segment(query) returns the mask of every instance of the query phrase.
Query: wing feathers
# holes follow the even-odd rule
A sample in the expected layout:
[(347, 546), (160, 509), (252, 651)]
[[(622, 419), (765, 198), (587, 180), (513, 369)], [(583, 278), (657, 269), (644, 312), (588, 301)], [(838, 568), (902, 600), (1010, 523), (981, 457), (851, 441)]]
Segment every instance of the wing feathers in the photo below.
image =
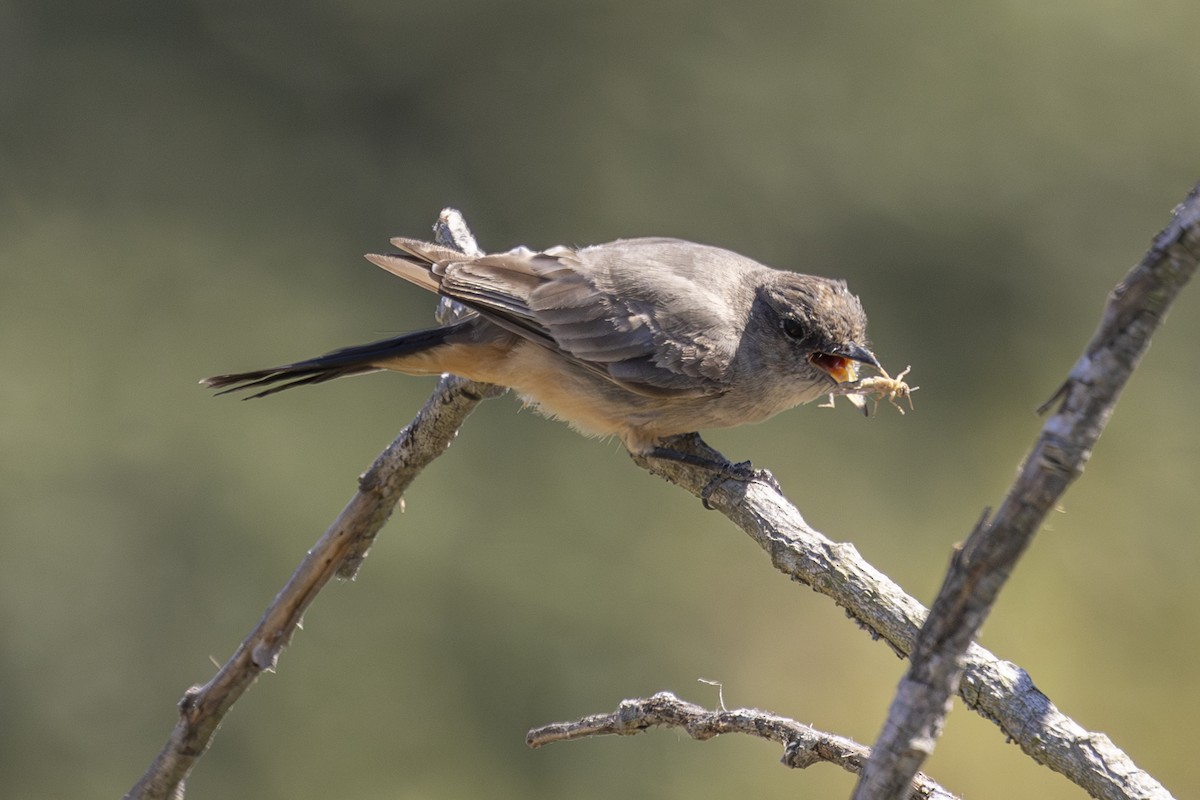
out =
[[(605, 288), (610, 283), (613, 254), (608, 252), (603, 260), (585, 259), (578, 251), (558, 247), (542, 254), (523, 248), (473, 259), (449, 248), (398, 237), (391, 243), (404, 252), (366, 256), (372, 263), (423, 288), (465, 304), (499, 326), (573, 358), (576, 363), (632, 391), (655, 396), (694, 396), (714, 392), (728, 360), (675, 339), (652, 317), (655, 297), (621, 296)], [(624, 284), (635, 289), (644, 282), (626, 276)], [(623, 263), (621, 269), (636, 268), (639, 264)], [(625, 261), (632, 262), (637, 256), (634, 250)]]
[(393, 274), (432, 292), (438, 292), (440, 282), (432, 273), (427, 265), (421, 262), (413, 260), (409, 257), (395, 254), (368, 254), (364, 257), (372, 263)]

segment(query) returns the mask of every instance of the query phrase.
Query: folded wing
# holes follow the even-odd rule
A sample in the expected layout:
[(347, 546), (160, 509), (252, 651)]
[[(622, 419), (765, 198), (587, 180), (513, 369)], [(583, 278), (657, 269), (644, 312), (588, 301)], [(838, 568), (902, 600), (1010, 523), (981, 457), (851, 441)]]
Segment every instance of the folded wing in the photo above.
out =
[[(704, 334), (724, 323), (720, 304), (700, 303), (675, 318), (662, 318), (662, 294), (671, 292), (676, 310), (679, 295), (703, 290), (651, 260), (644, 267), (656, 270), (654, 280), (641, 281), (622, 274), (620, 294), (612, 288), (613, 270), (638, 271), (638, 257), (657, 258), (663, 249), (654, 244), (685, 245), (673, 240), (633, 240), (580, 250), (558, 247), (540, 253), (523, 248), (473, 259), (455, 251), (414, 240), (399, 238), (391, 240), (401, 253), (366, 256), (371, 262), (398, 276), (465, 305), (493, 323), (538, 344), (561, 352), (582, 366), (630, 390), (644, 395), (670, 397), (702, 396), (716, 393), (732, 353), (702, 344), (707, 341), (722, 343), (722, 337)], [(672, 252), (688, 252), (677, 245)]]

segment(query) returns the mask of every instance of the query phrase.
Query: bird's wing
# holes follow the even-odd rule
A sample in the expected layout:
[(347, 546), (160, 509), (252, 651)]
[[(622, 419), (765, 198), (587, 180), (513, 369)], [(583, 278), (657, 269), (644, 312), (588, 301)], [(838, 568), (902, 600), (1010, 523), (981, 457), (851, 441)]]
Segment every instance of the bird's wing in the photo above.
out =
[[(698, 290), (690, 281), (659, 265), (634, 263), (640, 248), (621, 251), (626, 242), (579, 250), (559, 247), (541, 253), (523, 249), (475, 258), (410, 240), (397, 239), (392, 242), (406, 252), (400, 255), (368, 256), (373, 263), (409, 280), (466, 305), (490, 321), (543, 346), (554, 348), (588, 369), (640, 394), (668, 397), (704, 396), (720, 391), (720, 379), (732, 355), (719, 345), (733, 346), (714, 333), (721, 324), (719, 305), (687, 303), (688, 296)], [(641, 280), (634, 277), (643, 266), (648, 270)], [(664, 310), (664, 306), (679, 309), (672, 315)]]
[(453, 250), (424, 242), (397, 237), (390, 242), (404, 252), (388, 254), (368, 254), (366, 258), (378, 266), (421, 287), (460, 303), (501, 327), (544, 346), (557, 347), (549, 330), (538, 322), (529, 305), (528, 296), (542, 280), (538, 272), (557, 263), (554, 257), (545, 253), (537, 253), (523, 248), (499, 255), (473, 258)]

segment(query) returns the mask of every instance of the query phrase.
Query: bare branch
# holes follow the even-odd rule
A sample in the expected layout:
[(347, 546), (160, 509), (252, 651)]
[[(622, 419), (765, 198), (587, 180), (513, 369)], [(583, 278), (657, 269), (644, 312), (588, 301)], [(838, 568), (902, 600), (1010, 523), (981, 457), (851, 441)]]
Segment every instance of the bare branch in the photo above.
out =
[[(834, 764), (851, 773), (858, 773), (869, 756), (869, 748), (850, 739), (818, 730), (790, 719), (754, 709), (710, 710), (681, 700), (671, 692), (660, 692), (647, 699), (624, 700), (615, 712), (588, 716), (572, 722), (556, 723), (533, 729), (526, 736), (528, 747), (537, 748), (556, 741), (567, 741), (601, 735), (633, 735), (658, 726), (682, 729), (695, 740), (704, 741), (723, 734), (740, 733), (776, 742), (784, 746), (783, 765), (800, 770), (822, 762)], [(907, 797), (911, 800), (957, 800), (957, 798), (924, 774), (917, 776)]]
[[(984, 516), (954, 558), (912, 654), (910, 668), (900, 684), (883, 729), (853, 797), (861, 799), (901, 798), (910, 779), (933, 749), (958, 686), (961, 660), (1018, 560), (1066, 489), (1082, 472), (1118, 398), (1170, 306), (1195, 271), (1200, 253), (1200, 185), (1196, 186), (1142, 260), (1112, 292), (1099, 327), (1062, 387), (1043, 408), (1059, 401), (1058, 411), (1048, 420), (1006, 498), (991, 520)], [(1126, 797), (1125, 793), (1102, 796)]]
[[(185, 777), (206, 750), (226, 713), (264, 670), (273, 669), (283, 648), (288, 644), (306, 608), (334, 574), (353, 578), (375, 537), (421, 469), (446, 450), (466, 417), (482, 399), (502, 393), (504, 389), (444, 375), (430, 399), (360, 479), (358, 492), (306, 556), (239, 648), (206, 685), (189, 688), (180, 703), (180, 717), (165, 745), (143, 776), (124, 797), (148, 800), (183, 797)], [(435, 228), (443, 244), (461, 249), (476, 247), (458, 213), (447, 208)], [(465, 232), (465, 237), (455, 240), (448, 235)]]
[[(798, 510), (789, 502), (768, 472), (750, 473), (739, 466), (721, 471), (680, 461), (635, 457), (635, 462), (700, 497), (744, 530), (767, 554), (778, 571), (832, 599), (874, 637), (881, 638), (901, 657), (910, 654), (928, 610), (891, 580), (864, 560), (852, 544), (833, 542), (807, 524)], [(972, 643), (964, 658), (964, 676), (958, 692), (968, 707), (994, 723), (1036, 761), (1060, 773), (1098, 798), (1171, 798), (1168, 792), (1101, 733), (1088, 731), (1056, 708), (1019, 666), (1000, 659), (981, 646)], [(675, 439), (670, 447), (699, 461), (720, 462), (724, 458), (695, 435)]]
[[(465, 417), (481, 399), (502, 392), (500, 388), (445, 376), (430, 401), (361, 478), (359, 492), (311, 551), (239, 649), (208, 684), (189, 690), (181, 703), (181, 717), (163, 750), (126, 798), (181, 798), (184, 778), (208, 746), (221, 718), (264, 669), (272, 668), (307, 606), (333, 574), (353, 577), (376, 534), (417, 473), (448, 446)], [(926, 610), (861, 558), (851, 544), (835, 544), (808, 526), (767, 472), (751, 474), (737, 467), (715, 470), (690, 464), (639, 457), (635, 461), (685, 488), (722, 511), (762, 546), (779, 570), (833, 598), (874, 635), (886, 640), (898, 654), (909, 654)], [(1034, 686), (1026, 673), (973, 644), (965, 655), (966, 668), (959, 691), (968, 705), (995, 722), (1032, 757), (1060, 772), (1098, 797), (1169, 797), (1164, 790), (1101, 734), (1090, 733), (1059, 712)], [(444, 244), (474, 249), (473, 242), (443, 240), (467, 229), (459, 216), (447, 210), (436, 228)], [(680, 438), (676, 449), (712, 463), (725, 460), (696, 436)], [(1120, 786), (1139, 786), (1139, 793), (1119, 794)]]

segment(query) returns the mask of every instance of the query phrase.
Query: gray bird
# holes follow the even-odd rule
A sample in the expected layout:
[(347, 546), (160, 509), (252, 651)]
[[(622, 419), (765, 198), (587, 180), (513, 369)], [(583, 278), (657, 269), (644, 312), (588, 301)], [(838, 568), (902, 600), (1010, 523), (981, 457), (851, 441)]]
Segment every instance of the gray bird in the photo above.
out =
[(591, 436), (617, 436), (631, 453), (645, 455), (663, 452), (662, 440), (675, 435), (762, 421), (784, 410), (845, 389), (857, 379), (859, 362), (882, 369), (867, 345), (865, 312), (843, 281), (773, 269), (727, 250), (670, 238), (629, 239), (578, 249), (558, 246), (539, 253), (525, 248), (473, 258), (446, 247), (405, 238), (394, 238), (398, 253), (365, 256), (373, 263), (398, 276), (459, 303), (474, 312), (459, 321), (268, 369), (206, 378), (201, 383), (224, 391), (257, 390), (253, 397), (345, 376), (384, 370), (420, 375), (450, 373), (515, 389), (525, 402)]

